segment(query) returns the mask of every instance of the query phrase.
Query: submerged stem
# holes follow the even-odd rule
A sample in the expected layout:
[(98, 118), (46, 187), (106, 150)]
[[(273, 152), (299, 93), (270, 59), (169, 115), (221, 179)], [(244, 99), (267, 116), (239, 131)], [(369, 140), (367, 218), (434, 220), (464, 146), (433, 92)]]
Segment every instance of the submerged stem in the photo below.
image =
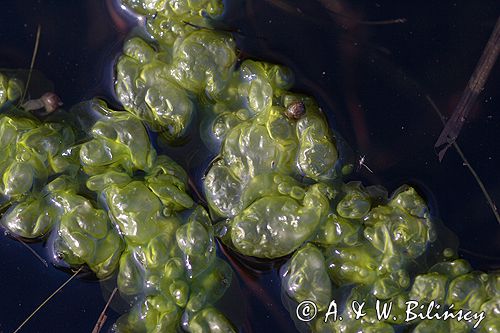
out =
[(46, 260), (41, 257), (36, 251), (23, 241), (20, 237), (14, 236), (14, 238), (18, 241), (32, 253), (46, 268), (48, 268), (48, 264)]
[(441, 162), (448, 148), (455, 143), (472, 107), (473, 107), (488, 78), (500, 52), (500, 16), (497, 20), (495, 27), (491, 35), (475, 69), (466, 87), (458, 104), (449, 120), (445, 124), (443, 129), (435, 144), (435, 148), (440, 149), (438, 156)]
[[(450, 143), (455, 149), (462, 160), (463, 161), (463, 165), (467, 167), (475, 179), (484, 195), (488, 203), (491, 208), (496, 219), (499, 224), (500, 222), (500, 216), (497, 208), (493, 200), (475, 170), (468, 161), (465, 156), (463, 152), (456, 142), (454, 141)], [(430, 97), (430, 96), (426, 95), (427, 100), (432, 107), (440, 118), (444, 125), (446, 121), (443, 115), (439, 109)]]
[(27, 81), (21, 98), (19, 104), (20, 105), (22, 105), (26, 96), (26, 95), (29, 85), (36, 58), (37, 53), (38, 51), (41, 32), (41, 27), (42, 26), (38, 25), (37, 30), (34, 48), (30, 65), (30, 69), (29, 69)]

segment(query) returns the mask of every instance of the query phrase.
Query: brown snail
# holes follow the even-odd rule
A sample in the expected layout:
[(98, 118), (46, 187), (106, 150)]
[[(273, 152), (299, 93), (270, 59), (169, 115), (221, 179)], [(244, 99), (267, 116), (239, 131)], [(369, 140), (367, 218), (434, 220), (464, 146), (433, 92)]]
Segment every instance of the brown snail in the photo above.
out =
[(302, 101), (294, 101), (288, 105), (285, 111), (285, 113), (286, 117), (292, 120), (297, 120), (301, 118), (305, 113), (306, 112), (305, 105)]
[(29, 100), (21, 106), (27, 111), (33, 111), (38, 110), (44, 108), (46, 115), (53, 112), (63, 105), (63, 104), (59, 97), (55, 93), (51, 92), (47, 92), (39, 98), (35, 99)]

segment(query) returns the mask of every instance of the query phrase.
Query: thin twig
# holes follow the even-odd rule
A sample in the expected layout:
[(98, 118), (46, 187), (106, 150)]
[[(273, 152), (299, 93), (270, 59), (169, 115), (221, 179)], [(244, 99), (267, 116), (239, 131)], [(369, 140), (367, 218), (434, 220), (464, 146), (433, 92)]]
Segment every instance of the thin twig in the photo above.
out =
[(200, 30), (219, 31), (231, 33), (240, 33), (239, 29), (233, 29), (219, 28), (203, 26), (195, 24), (192, 23), (184, 20), (181, 22), (188, 26), (195, 28), (196, 30)]
[(24, 325), (45, 305), (47, 303), (61, 290), (75, 277), (79, 274), (83, 267), (82, 265), (77, 271), (75, 271), (73, 275), (65, 282), (58, 288), (46, 299), (25, 319), (16, 329), (13, 333), (15, 333), (19, 332)]
[(42, 26), (38, 25), (35, 42), (34, 48), (33, 52), (29, 71), (27, 80), (19, 105), (22, 105), (26, 96), (27, 91), (29, 86), (34, 65), (39, 46), (40, 37), (41, 33), (41, 27)]
[[(375, 21), (362, 21), (364, 20), (356, 21), (355, 22), (362, 25), (387, 25), (398, 24), (402, 24), (407, 22), (407, 19), (405, 18), (398, 18), (396, 19), (385, 20)], [(340, 16), (340, 14), (336, 13), (335, 14)], [(347, 16), (346, 19), (349, 19)]]
[[(400, 24), (408, 22), (405, 18), (401, 18), (377, 21), (373, 20), (360, 20), (338, 12), (334, 10), (329, 6), (321, 1), (319, 1), (322, 6), (324, 6), (327, 11), (333, 15), (345, 20), (358, 24), (363, 25), (383, 25)], [(277, 0), (265, 0), (270, 4), (280, 9), (292, 14), (298, 14), (303, 15), (312, 19), (317, 20), (317, 18), (308, 15), (304, 15), (304, 11), (297, 7), (292, 6), (285, 1)]]
[(500, 257), (495, 257), (486, 255), (462, 248), (458, 248), (458, 251), (474, 256), (478, 258), (500, 262)]
[(11, 235), (29, 250), (46, 268), (48, 268), (48, 264), (46, 260), (41, 257), (36, 251), (27, 244), (19, 237), (15, 235)]
[(237, 34), (244, 37), (249, 37), (257, 39), (261, 39), (265, 40), (265, 38), (261, 36), (255, 35), (247, 35), (243, 33), (242, 33), (241, 29), (226, 28), (214, 27), (210, 27), (198, 25), (184, 20), (181, 21), (186, 25), (196, 29), (197, 30), (205, 30), (223, 32), (234, 34)]
[(470, 111), (474, 105), (478, 96), (482, 90), (496, 61), (500, 51), (500, 18), (499, 16), (493, 31), (470, 79), (463, 93), (461, 98), (452, 115), (445, 125), (435, 144), (435, 148), (440, 148), (438, 155), (441, 162), (447, 150), (456, 140), (465, 122)]
[(400, 18), (384, 20), (360, 20), (336, 11), (331, 8), (322, 2), (321, 2), (330, 13), (340, 18), (353, 23), (363, 25), (385, 25), (402, 24), (407, 22), (407, 18)]
[[(496, 219), (499, 224), (500, 222), (500, 216), (498, 212), (497, 208), (495, 204), (478, 175), (466, 158), (464, 154), (456, 142), (454, 141), (450, 143), (455, 149), (462, 160), (463, 161), (463, 165), (467, 167), (475, 179), (478, 184), (494, 214)], [(430, 96), (426, 95), (427, 100), (440, 118), (444, 125), (446, 122), (445, 118), (436, 105), (430, 97)]]
[(115, 287), (112, 292), (110, 296), (95, 325), (93, 331), (92, 329), (92, 333), (99, 333), (103, 326), (107, 318), (107, 317), (105, 313), (106, 312), (108, 308), (118, 289)]
[(207, 206), (207, 202), (205, 201), (203, 197), (198, 190), (194, 182), (193, 181), (189, 176), (188, 179), (188, 184), (189, 188), (193, 191), (199, 201), (200, 202), (205, 206)]

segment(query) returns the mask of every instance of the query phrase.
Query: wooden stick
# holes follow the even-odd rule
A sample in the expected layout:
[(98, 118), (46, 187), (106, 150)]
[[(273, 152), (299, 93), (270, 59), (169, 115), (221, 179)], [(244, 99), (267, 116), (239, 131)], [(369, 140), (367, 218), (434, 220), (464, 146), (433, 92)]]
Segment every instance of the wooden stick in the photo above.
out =
[(5, 236), (11, 237), (16, 240), (18, 241), (32, 253), (37, 259), (41, 261), (44, 266), (48, 268), (48, 264), (46, 260), (41, 257), (36, 251), (27, 244), (26, 243), (21, 237), (16, 235), (8, 230), (7, 230), (4, 232)]
[(48, 268), (48, 264), (46, 260), (41, 257), (36, 251), (23, 241), (20, 237), (16, 236), (13, 237), (17, 240), (23, 245), (47, 268)]
[(435, 148), (440, 149), (438, 155), (441, 162), (447, 150), (456, 140), (465, 122), (470, 111), (474, 105), (479, 94), (482, 90), (496, 61), (500, 51), (500, 16), (497, 21), (494, 29), (480, 58), (478, 63), (465, 89), (459, 102), (452, 115), (446, 124), (435, 144)]
[(96, 323), (92, 331), (92, 333), (99, 333), (107, 319), (107, 315), (105, 313), (108, 308), (118, 289), (115, 287), (112, 292), (109, 298)]
[[(467, 167), (475, 179), (484, 195), (498, 223), (500, 224), (500, 216), (496, 206), (493, 200), (486, 189), (486, 188), (481, 180), (475, 170), (468, 161), (465, 156), (458, 144), (454, 140), (451, 144), (455, 149), (459, 155), (463, 162), (463, 165)], [(445, 119), (439, 109), (430, 97), (430, 96), (426, 95), (427, 100), (440, 118), (444, 125)]]
[(16, 329), (13, 333), (15, 333), (19, 332), (24, 325), (45, 305), (47, 303), (61, 290), (75, 277), (79, 274), (83, 267), (82, 265), (73, 275), (58, 288), (46, 299), (22, 322)]

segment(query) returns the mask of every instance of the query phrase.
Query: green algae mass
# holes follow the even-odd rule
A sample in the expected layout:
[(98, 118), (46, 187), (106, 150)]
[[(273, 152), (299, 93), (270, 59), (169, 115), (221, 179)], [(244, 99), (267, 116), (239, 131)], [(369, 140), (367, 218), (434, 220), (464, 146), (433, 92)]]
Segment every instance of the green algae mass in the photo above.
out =
[[(490, 313), (500, 300), (498, 273), (485, 273), (473, 271), (466, 261), (450, 257), (427, 268), (415, 265), (415, 260), (424, 255), (429, 245), (435, 238), (434, 228), (427, 207), (422, 199), (412, 187), (402, 186), (388, 199), (379, 196), (380, 189), (365, 188), (358, 183), (349, 183), (341, 187), (335, 199), (331, 200), (329, 211), (318, 229), (317, 234), (302, 246), (285, 265), (282, 275), (282, 287), (287, 296), (293, 301), (289, 311), (295, 315), (295, 306), (304, 301), (314, 301), (320, 314), (307, 327), (313, 332), (396, 332), (394, 325), (404, 325), (405, 331), (420, 332), (477, 332), (495, 331), (498, 327), (497, 315), (486, 316), (476, 331), (474, 327), (476, 321), (468, 322), (453, 320), (420, 320), (406, 321), (407, 301), (417, 301), (419, 305), (426, 306), (435, 301), (445, 310), (453, 304), (454, 313), (458, 310)], [(324, 321), (331, 299), (340, 300), (338, 316), (342, 316), (343, 321)], [(375, 311), (377, 301), (392, 304), (391, 317), (379, 320)], [(367, 315), (357, 319), (351, 307), (352, 301), (365, 302), (364, 311)], [(349, 297), (344, 299), (332, 296), (332, 292), (349, 291)]]
[(139, 246), (130, 244), (120, 259), (120, 268), (118, 274), (118, 286), (121, 293), (130, 297), (145, 294), (145, 299), (137, 304), (132, 311), (120, 318), (115, 327), (116, 332), (155, 332), (174, 331), (179, 327), (182, 318), (193, 332), (211, 332), (209, 331), (200, 331), (200, 327), (209, 326), (231, 328), (228, 332), (233, 331), (231, 324), (223, 316), (210, 306), (222, 296), (231, 283), (232, 272), (227, 263), (215, 257), (215, 246), (212, 228), (206, 212), (198, 206), (189, 217), (184, 225), (180, 219), (170, 221), (156, 236)]
[[(240, 253), (251, 256), (265, 258), (277, 258), (291, 253), (295, 250), (314, 233), (326, 213), (328, 205), (328, 198), (320, 186), (316, 185), (310, 187), (306, 190), (296, 185), (296, 189), (292, 186), (285, 188), (289, 185), (286, 178), (282, 180), (282, 176), (271, 175), (274, 181), (275, 190), (273, 194), (272, 186), (267, 193), (254, 193), (260, 195), (250, 202), (248, 206), (233, 218), (227, 220), (228, 232), (231, 240), (226, 242), (233, 246)], [(261, 178), (256, 177), (255, 181), (260, 185), (266, 185), (260, 182)], [(283, 181), (276, 184), (279, 180)]]
[[(71, 148), (77, 137), (77, 131), (68, 124), (49, 120), (43, 122), (28, 113), (13, 107), (19, 97), (22, 86), (16, 81), (14, 88), (12, 80), (5, 87), (6, 77), (0, 74), (0, 81), (4, 82), (0, 85), (1, 96), (7, 96), (0, 104), (0, 150), (2, 157), (0, 164), (1, 179), (0, 184), (0, 201), (3, 208), (11, 206), (2, 216), (1, 223), (7, 230), (17, 236), (34, 239), (46, 235), (53, 226), (57, 218), (51, 203), (44, 193), (48, 180), (58, 175), (63, 174), (75, 175), (80, 167), (77, 156)], [(19, 91), (14, 93), (12, 89)]]
[(94, 207), (90, 200), (76, 193), (77, 187), (69, 177), (61, 176), (47, 185), (47, 195), (50, 199), (51, 205), (57, 212), (57, 229), (58, 238), (55, 243), (55, 252), (70, 265), (87, 264), (90, 269), (95, 272), (98, 278), (103, 278), (108, 276), (117, 268), (120, 255), (123, 249), (123, 243), (116, 230), (112, 226), (105, 211)]
[(0, 194), (10, 200), (20, 200), (31, 192), (41, 188), (50, 176), (67, 171), (73, 167), (72, 155), (66, 150), (75, 142), (75, 134), (72, 128), (64, 124), (47, 122), (43, 123), (28, 114), (16, 114), (1, 113), (0, 118), (0, 150), (3, 157), (0, 163), (0, 171), (2, 175), (2, 180), (0, 184)]
[(95, 123), (90, 132), (93, 139), (82, 144), (80, 148), (80, 158), (83, 168), (87, 174), (98, 174), (110, 169), (120, 168), (129, 173), (138, 170), (148, 170), (151, 168), (156, 156), (156, 152), (150, 144), (148, 135), (146, 129), (138, 118), (124, 112), (115, 112), (106, 108), (102, 102), (97, 101), (93, 107), (104, 113), (104, 117)]
[(187, 192), (188, 177), (184, 169), (166, 155), (158, 155), (151, 142), (146, 128), (138, 117), (130, 113), (110, 110), (102, 101), (94, 100), (87, 104), (99, 118), (90, 129), (87, 137), (77, 138), (74, 129), (66, 123), (39, 119), (5, 101), (6, 112), (0, 118), (2, 147), (9, 158), (4, 163), (3, 178), (7, 180), (2, 193), (5, 204), (11, 207), (2, 215), (2, 224), (14, 235), (26, 238), (46, 238), (52, 231), (55, 237), (53, 252), (69, 266), (86, 265), (100, 280), (116, 274), (120, 294), (131, 303), (131, 310), (122, 316), (112, 329), (116, 332), (174, 332), (182, 327), (189, 332), (234, 332), (232, 325), (213, 305), (225, 292), (232, 282), (232, 271), (227, 263), (216, 257), (213, 227), (207, 212), (195, 203)]
[[(117, 72), (117, 80), (116, 91), (119, 99), (127, 110), (136, 115), (147, 123), (153, 130), (161, 132), (169, 140), (179, 139), (184, 136), (197, 109), (196, 95), (205, 94), (213, 98), (223, 90), (236, 62), (235, 47), (233, 39), (230, 35), (220, 35), (204, 31), (194, 31), (183, 38), (179, 38), (173, 46), (157, 52), (143, 40), (137, 37), (128, 40), (124, 47), (124, 54), (119, 60), (116, 66)], [(166, 51), (170, 56), (165, 56)]]
[[(0, 163), (2, 204), (8, 208), (0, 222), (12, 234), (26, 238), (42, 238), (55, 232), (54, 252), (70, 266), (86, 265), (99, 278), (116, 277), (119, 293), (131, 306), (113, 326), (113, 332), (162, 332), (221, 333), (238, 331), (215, 306), (232, 283), (232, 269), (216, 254), (216, 237), (241, 255), (269, 259), (289, 256), (281, 275), (283, 294), (293, 315), (299, 302), (314, 301), (320, 310), (317, 318), (305, 325), (308, 332), (395, 332), (401, 329), (414, 332), (473, 332), (473, 323), (431, 320), (405, 323), (405, 304), (412, 299), (425, 305), (437, 300), (443, 307), (484, 312), (486, 317), (476, 332), (499, 332), (500, 275), (474, 271), (466, 261), (449, 256), (429, 267), (422, 263), (436, 235), (428, 207), (415, 189), (404, 185), (389, 198), (385, 189), (355, 182), (343, 183), (337, 141), (320, 107), (312, 97), (291, 92), (293, 73), (284, 66), (246, 59), (239, 64), (233, 35), (212, 28), (213, 21), (224, 12), (221, 0), (122, 0), (123, 4), (145, 17), (146, 35), (129, 37), (116, 64), (115, 92), (125, 111), (113, 111), (100, 100), (92, 100), (89, 105), (100, 116), (83, 138), (66, 122), (39, 119), (12, 105), (21, 95), (23, 84), (0, 73), (0, 150), (5, 157)], [(199, 131), (202, 142), (214, 157), (201, 180), (207, 208), (197, 204), (188, 193), (188, 174), (173, 159), (155, 149), (148, 131), (159, 132), (169, 144), (182, 145), (193, 131)], [(343, 305), (354, 301), (365, 302), (366, 316), (358, 320), (350, 306), (340, 306), (341, 321), (323, 321), (331, 299), (344, 294)], [(376, 301), (392, 302), (394, 316), (379, 321), (375, 312)]]
[(12, 102), (17, 100), (21, 97), (23, 89), (23, 83), (19, 80), (15, 78), (10, 78), (6, 75), (0, 72), (0, 108), (9, 101)]
[[(95, 124), (91, 130), (93, 138), (83, 144), (80, 153), (83, 169), (89, 176), (86, 182), (87, 189), (98, 193), (103, 205), (107, 209), (111, 224), (118, 230), (125, 247), (119, 256), (117, 275), (118, 290), (124, 298), (134, 300), (132, 309), (118, 320), (114, 327), (114, 332), (175, 332), (181, 325), (194, 332), (200, 332), (200, 327), (232, 327), (228, 320), (211, 306), (224, 294), (231, 282), (233, 272), (226, 263), (216, 257), (213, 227), (208, 214), (201, 206), (197, 206), (186, 192), (188, 178), (186, 173), (179, 165), (166, 155), (157, 155), (142, 124), (136, 116), (122, 112), (115, 112), (105, 108), (105, 116)], [(122, 152), (119, 158), (113, 158), (114, 154), (102, 155), (95, 150), (84, 149), (87, 145), (92, 146), (96, 142), (98, 146), (105, 144), (109, 147), (117, 146), (116, 150)], [(95, 106), (101, 108), (101, 103)], [(186, 211), (191, 213), (186, 217)]]
[(296, 251), (288, 263), (283, 274), (282, 281), (283, 286), (289, 297), (299, 303), (306, 300), (311, 301), (319, 305), (319, 310), (325, 310), (328, 306), (332, 298), (332, 291), (333, 287), (328, 275), (327, 268), (324, 257), (321, 251), (310, 242), (302, 248)]
[[(125, 109), (142, 120), (152, 129), (161, 132), (171, 143), (184, 137), (194, 118), (200, 119), (203, 143), (215, 152), (220, 149), (217, 158), (207, 171), (203, 184), (210, 212), (217, 220), (226, 219), (228, 234), (223, 240), (242, 254), (265, 258), (277, 258), (291, 253), (315, 233), (328, 209), (328, 202), (334, 193), (326, 183), (337, 177), (338, 154), (335, 139), (321, 110), (313, 98), (288, 91), (293, 83), (293, 74), (286, 67), (247, 59), (236, 68), (236, 47), (232, 35), (209, 28), (211, 20), (222, 12), (222, 4), (218, 2), (152, 2), (124, 1), (130, 8), (146, 16), (146, 27), (155, 42), (136, 37), (130, 38), (124, 45), (123, 53), (116, 65), (116, 92)], [(301, 103), (306, 111), (300, 117), (291, 117), (288, 109), (295, 103)], [(261, 191), (259, 181), (266, 181), (273, 190)], [(300, 179), (318, 183), (309, 186)]]
[[(405, 331), (417, 333), (428, 332), (494, 332), (498, 327), (498, 316), (493, 314), (492, 309), (499, 304), (498, 292), (490, 291), (485, 293), (484, 289), (487, 283), (477, 284), (473, 281), (475, 276), (482, 275), (488, 276), (487, 280), (498, 279), (498, 273), (489, 274), (474, 272), (469, 272), (454, 278), (443, 274), (425, 273), (417, 276), (411, 287), (390, 298), (380, 298), (370, 290), (370, 286), (358, 285), (351, 290), (345, 304), (361, 300), (365, 302), (366, 316), (356, 320), (355, 314), (349, 305), (337, 314), (344, 319), (340, 321), (317, 319), (311, 324), (312, 332), (397, 332), (392, 325), (406, 325)], [(427, 306), (432, 300), (427, 297), (436, 297), (443, 310), (455, 302), (444, 301), (443, 295), (456, 293), (452, 284), (457, 279), (461, 281), (469, 281), (463, 286), (475, 300), (478, 294), (484, 297), (478, 301), (479, 307), (471, 307), (465, 304), (460, 304), (460, 308), (455, 306), (455, 310), (470, 311), (484, 311), (485, 316), (478, 328), (474, 329), (475, 322), (436, 319), (430, 320), (415, 320), (410, 323), (405, 322), (406, 318), (406, 302), (413, 301), (418, 301), (420, 305)], [(378, 320), (374, 311), (376, 307), (376, 301), (380, 301), (384, 304), (392, 304), (391, 316), (385, 320)], [(437, 263), (441, 266), (453, 266), (457, 260)], [(434, 286), (438, 290), (429, 290)], [(431, 314), (438, 314), (435, 310)]]
[[(250, 118), (233, 125), (226, 133), (221, 143), (221, 149), (219, 157), (210, 167), (204, 180), (204, 190), (209, 206), (214, 214), (221, 218), (229, 218), (231, 222), (232, 242), (242, 253), (259, 257), (274, 258), (285, 255), (299, 247), (316, 229), (333, 192), (328, 185), (320, 183), (313, 186), (305, 186), (295, 179), (303, 177), (318, 181), (334, 178), (334, 167), (337, 160), (337, 153), (331, 136), (320, 131), (316, 132), (317, 140), (302, 142), (304, 136), (300, 132), (316, 121), (326, 127), (325, 119), (319, 114), (319, 109), (311, 105), (303, 119), (294, 122), (285, 116), (286, 109), (282, 106), (273, 106), (269, 105), (251, 118), (252, 109), (245, 112)], [(324, 144), (330, 153), (328, 158), (300, 158), (311, 153), (323, 151)], [(257, 234), (250, 229), (267, 230), (269, 234)], [(245, 248), (244, 243), (254, 246), (260, 253)]]

